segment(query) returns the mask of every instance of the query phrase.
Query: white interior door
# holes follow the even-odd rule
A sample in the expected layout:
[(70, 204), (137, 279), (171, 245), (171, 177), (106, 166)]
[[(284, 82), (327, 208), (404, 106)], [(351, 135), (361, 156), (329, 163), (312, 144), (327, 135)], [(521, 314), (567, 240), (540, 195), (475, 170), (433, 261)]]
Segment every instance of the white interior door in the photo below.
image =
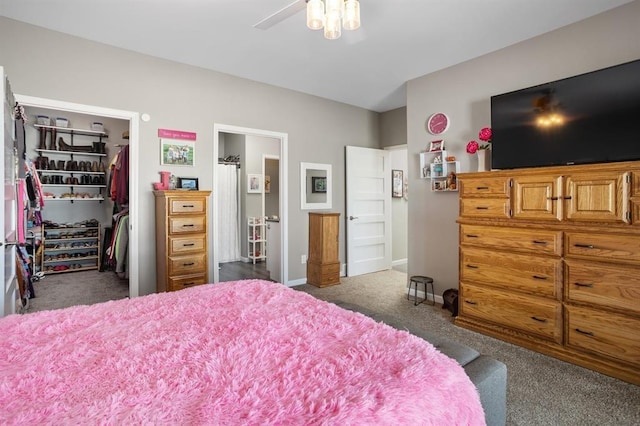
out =
[(3, 183), (0, 187), (0, 199), (4, 200), (4, 205), (0, 213), (0, 223), (4, 224), (1, 244), (3, 249), (3, 254), (0, 258), (0, 270), (3, 276), (3, 289), (0, 302), (0, 316), (16, 313), (16, 302), (18, 295), (16, 272), (16, 217), (17, 213), (16, 190), (16, 158), (14, 150), (14, 138), (15, 132), (13, 114), (13, 108), (15, 104), (8, 80), (4, 73), (4, 69), (0, 66), (0, 75), (2, 79), (2, 86), (0, 94), (3, 102), (3, 115), (0, 125), (0, 133), (3, 137), (3, 142), (0, 146), (0, 155), (5, 160), (0, 162), (0, 173), (3, 177)]
[(346, 170), (347, 198), (346, 202), (347, 212), (346, 216), (347, 246), (347, 276), (354, 276), (384, 270), (391, 268), (391, 173), (390, 160), (388, 151), (376, 149), (346, 146)]

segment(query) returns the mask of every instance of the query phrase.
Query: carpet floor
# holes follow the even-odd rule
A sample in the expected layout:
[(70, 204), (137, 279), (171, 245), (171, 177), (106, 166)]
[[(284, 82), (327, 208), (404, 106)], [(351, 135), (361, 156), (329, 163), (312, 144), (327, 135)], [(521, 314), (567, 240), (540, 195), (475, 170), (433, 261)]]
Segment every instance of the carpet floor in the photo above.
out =
[(449, 311), (441, 309), (441, 305), (430, 306), (424, 303), (414, 307), (413, 296), (409, 302), (406, 296), (407, 275), (401, 272), (390, 270), (377, 273), (342, 279), (341, 285), (319, 288), (307, 284), (293, 288), (327, 301), (338, 300), (358, 304), (375, 311), (396, 316), (412, 326), (421, 328), (432, 333), (445, 336), (457, 342), (471, 347), (506, 364), (508, 370), (507, 425), (640, 425), (640, 387), (551, 357), (462, 328), (454, 325)]

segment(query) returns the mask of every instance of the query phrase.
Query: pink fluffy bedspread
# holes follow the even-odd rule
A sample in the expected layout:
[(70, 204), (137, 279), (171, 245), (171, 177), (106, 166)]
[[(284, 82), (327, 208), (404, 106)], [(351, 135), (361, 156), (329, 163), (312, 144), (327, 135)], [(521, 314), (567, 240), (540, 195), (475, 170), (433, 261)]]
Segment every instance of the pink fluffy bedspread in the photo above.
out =
[(279, 284), (256, 280), (244, 280), (196, 287), (172, 293), (155, 294), (138, 298), (7, 317), (0, 320), (0, 424), (173, 424), (382, 425), (469, 425), (484, 424), (484, 416), (477, 391), (460, 366), (424, 340)]

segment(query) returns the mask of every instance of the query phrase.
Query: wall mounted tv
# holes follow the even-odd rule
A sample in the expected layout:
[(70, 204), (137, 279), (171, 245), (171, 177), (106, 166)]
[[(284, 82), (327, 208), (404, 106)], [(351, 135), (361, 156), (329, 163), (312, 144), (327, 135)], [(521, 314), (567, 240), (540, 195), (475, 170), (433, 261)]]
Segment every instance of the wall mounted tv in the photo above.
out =
[(608, 68), (491, 97), (492, 155), (492, 168), (500, 169), (640, 160), (640, 59)]

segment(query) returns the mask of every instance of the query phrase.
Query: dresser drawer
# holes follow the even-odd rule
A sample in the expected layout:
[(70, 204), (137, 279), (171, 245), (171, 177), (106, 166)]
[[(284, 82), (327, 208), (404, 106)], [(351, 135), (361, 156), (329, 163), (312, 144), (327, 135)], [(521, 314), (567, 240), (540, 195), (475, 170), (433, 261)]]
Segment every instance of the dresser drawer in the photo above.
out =
[(191, 274), (199, 272), (206, 272), (206, 253), (205, 253), (186, 256), (169, 256), (169, 276), (174, 276), (178, 275)]
[(187, 276), (183, 276), (176, 278), (171, 277), (168, 279), (169, 283), (169, 291), (175, 291), (194, 286), (206, 284), (208, 280), (205, 274), (194, 274)]
[(169, 217), (168, 220), (169, 228), (169, 232), (171, 235), (189, 233), (204, 233), (206, 229), (206, 216), (195, 216), (193, 217)]
[(640, 269), (626, 266), (617, 266), (609, 264), (594, 263), (572, 260), (565, 260), (566, 287), (566, 296), (568, 301), (574, 301), (627, 310), (640, 314)]
[(462, 244), (475, 246), (492, 247), (507, 250), (511, 249), (536, 253), (560, 256), (562, 253), (562, 232), (558, 231), (505, 227), (497, 227), (470, 225), (460, 225), (460, 239)]
[(460, 315), (474, 317), (491, 322), (535, 336), (558, 343), (562, 343), (562, 304), (557, 301), (484, 288), (472, 285), (461, 283), (461, 296), (459, 300)]
[(600, 311), (592, 309), (570, 306), (566, 306), (567, 321), (567, 345), (579, 349), (606, 356), (613, 359), (617, 359), (640, 367), (640, 319)]
[(465, 282), (477, 282), (530, 294), (557, 299), (561, 299), (562, 261), (557, 258), (541, 257), (503, 252), (497, 252), (484, 249), (474, 249), (464, 248), (461, 253), (460, 279)]
[(565, 232), (565, 252), (567, 257), (578, 257), (604, 261), (611, 260), (637, 264), (640, 260), (640, 236), (633, 235), (611, 234), (603, 234), (572, 232)]
[(494, 177), (486, 176), (488, 177), (476, 178), (468, 178), (460, 179), (460, 193), (461, 197), (468, 196), (480, 196), (484, 195), (489, 196), (498, 196), (509, 197), (510, 193), (509, 183), (510, 179), (506, 177)]
[(169, 237), (169, 256), (180, 255), (186, 253), (197, 252), (201, 251), (206, 250), (206, 236), (207, 235), (203, 234), (184, 237)]
[(206, 198), (200, 197), (195, 197), (193, 198), (171, 198), (169, 201), (169, 215), (183, 214), (187, 214), (191, 213), (196, 214), (206, 214)]
[(511, 213), (510, 206), (510, 200), (501, 198), (460, 198), (460, 216), (464, 217), (481, 218), (509, 218)]

